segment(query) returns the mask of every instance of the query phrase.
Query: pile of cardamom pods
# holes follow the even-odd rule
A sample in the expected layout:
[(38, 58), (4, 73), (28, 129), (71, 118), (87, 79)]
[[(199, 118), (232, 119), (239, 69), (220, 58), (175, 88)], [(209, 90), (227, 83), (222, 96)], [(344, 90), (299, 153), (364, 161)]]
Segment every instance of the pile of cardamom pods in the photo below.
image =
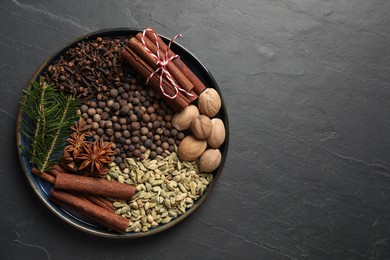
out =
[(176, 152), (172, 152), (166, 158), (159, 156), (152, 160), (148, 158), (149, 152), (147, 150), (145, 160), (137, 161), (132, 158), (125, 159), (126, 168), (122, 171), (113, 162), (106, 177), (107, 179), (129, 184), (133, 184), (137, 186), (137, 191), (133, 198), (129, 201), (118, 200), (114, 202), (115, 212), (129, 219), (129, 226), (126, 232), (145, 232), (152, 228), (156, 227), (160, 224), (165, 224), (184, 213), (193, 206), (195, 201), (202, 196), (207, 186), (213, 178), (213, 174), (199, 174), (198, 163), (194, 162), (181, 161), (178, 157)]

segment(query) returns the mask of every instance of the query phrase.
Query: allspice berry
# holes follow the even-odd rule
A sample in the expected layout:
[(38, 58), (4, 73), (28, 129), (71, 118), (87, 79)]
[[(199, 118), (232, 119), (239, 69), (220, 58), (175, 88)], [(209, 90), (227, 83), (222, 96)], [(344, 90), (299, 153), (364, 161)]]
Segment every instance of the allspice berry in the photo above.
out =
[(204, 115), (199, 115), (192, 120), (191, 124), (191, 128), (192, 132), (197, 138), (202, 140), (207, 139), (210, 135), (212, 131), (213, 127), (210, 118)]
[(220, 151), (217, 149), (208, 149), (202, 154), (199, 160), (200, 171), (203, 172), (208, 173), (213, 171), (217, 169), (221, 162), (221, 158), (222, 158)]

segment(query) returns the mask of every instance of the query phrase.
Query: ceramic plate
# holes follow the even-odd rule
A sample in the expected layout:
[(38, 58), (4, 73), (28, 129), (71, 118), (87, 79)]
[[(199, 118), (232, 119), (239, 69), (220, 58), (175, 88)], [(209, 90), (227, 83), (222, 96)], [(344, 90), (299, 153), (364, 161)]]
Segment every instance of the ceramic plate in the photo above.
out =
[[(203, 82), (208, 87), (214, 88), (220, 93), (222, 101), (222, 107), (219, 116), (224, 122), (226, 129), (226, 139), (223, 145), (220, 149), (222, 154), (222, 161), (220, 166), (214, 173), (214, 178), (202, 196), (195, 202), (193, 207), (189, 209), (182, 215), (166, 224), (160, 224), (158, 227), (150, 229), (146, 232), (140, 232), (136, 233), (132, 232), (120, 234), (109, 231), (81, 217), (58, 206), (54, 203), (48, 200), (48, 195), (51, 188), (50, 184), (32, 174), (32, 166), (29, 161), (21, 152), (21, 146), (25, 146), (26, 142), (25, 138), (21, 133), (21, 127), (20, 123), (24, 115), (22, 108), (19, 109), (16, 133), (19, 158), (24, 172), (31, 186), (41, 201), (58, 217), (67, 223), (81, 230), (94, 235), (113, 238), (132, 238), (145, 236), (157, 233), (167, 229), (175, 225), (187, 217), (199, 207), (210, 194), (214, 188), (222, 172), (228, 149), (229, 133), (228, 135), (229, 128), (226, 110), (221, 93), (213, 77), (207, 68), (190, 52), (178, 44), (173, 43), (171, 47), (174, 52), (179, 55), (186, 64)], [(137, 34), (141, 30), (124, 28), (104, 30), (91, 33), (75, 40), (57, 51), (44, 62), (33, 76), (31, 81), (38, 80), (40, 75), (44, 72), (49, 65), (55, 61), (70, 48), (74, 47), (80, 42), (88, 39), (93, 40), (99, 37), (109, 37), (128, 36)], [(167, 42), (169, 41), (165, 36), (160, 36)], [(30, 87), (30, 84), (25, 87)]]

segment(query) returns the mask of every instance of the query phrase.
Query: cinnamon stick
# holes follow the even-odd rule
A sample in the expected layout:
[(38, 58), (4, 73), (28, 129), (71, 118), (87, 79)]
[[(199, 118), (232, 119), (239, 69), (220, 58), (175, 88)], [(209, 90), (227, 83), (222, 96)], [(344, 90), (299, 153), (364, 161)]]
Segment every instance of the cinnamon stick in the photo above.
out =
[(118, 215), (106, 209), (96, 205), (89, 201), (85, 198), (75, 196), (66, 192), (53, 189), (50, 194), (49, 198), (56, 203), (62, 207), (69, 210), (82, 215), (102, 225), (109, 229), (121, 233), (125, 233), (128, 226), (129, 220), (126, 218)]
[(113, 202), (106, 198), (102, 197), (97, 197), (100, 201), (106, 205), (106, 207), (113, 211), (115, 210), (114, 205), (113, 207)]
[(52, 184), (54, 184), (55, 180), (55, 177), (45, 172), (42, 172), (37, 169), (38, 168), (33, 167), (32, 172), (34, 174), (38, 176)]
[(60, 165), (56, 164), (53, 166), (53, 170), (57, 170), (55, 171), (65, 173), (66, 172)]
[[(105, 208), (112, 211), (114, 210), (112, 203), (108, 200), (102, 197), (91, 195), (89, 194), (73, 193), (73, 195), (86, 198), (93, 203), (97, 205)], [(45, 172), (42, 172), (38, 170), (35, 166), (32, 170), (32, 174), (33, 173), (47, 181), (52, 184), (54, 184), (56, 180), (56, 177), (58, 173), (53, 167), (53, 169), (49, 171), (51, 175)], [(59, 173), (59, 174), (63, 174), (61, 173)]]
[(54, 188), (56, 189), (72, 191), (95, 195), (112, 198), (128, 200), (132, 198), (136, 190), (135, 186), (117, 182), (107, 180), (98, 178), (88, 177), (71, 174), (60, 173), (55, 177)]
[[(121, 51), (121, 55), (143, 78), (147, 78), (153, 73), (154, 69), (150, 66), (142, 59), (132, 50), (127, 48)], [(161, 94), (162, 98), (170, 105), (173, 110), (178, 111), (183, 109), (189, 105), (190, 101), (179, 91), (175, 99), (170, 99), (166, 97), (161, 93), (160, 86), (160, 76), (155, 74), (151, 79), (150, 77), (149, 83), (157, 92)], [(175, 93), (175, 89), (167, 80), (163, 79), (162, 85), (166, 93), (172, 97)]]
[[(138, 71), (144, 78), (148, 78), (155, 70), (150, 66), (137, 54), (130, 48), (126, 48), (127, 53), (130, 55), (136, 70), (138, 66)], [(170, 98), (165, 97), (161, 91), (160, 86), (160, 75), (156, 74), (149, 80), (149, 84), (157, 90), (165, 100)], [(179, 107), (183, 107), (187, 106), (190, 102), (188, 98), (182, 93), (178, 91), (178, 94), (175, 100)], [(162, 84), (163, 88), (166, 94), (173, 96), (176, 92), (175, 88), (163, 77)], [(130, 64), (130, 60), (126, 60), (129, 62)]]
[(52, 174), (50, 175), (57, 176), (59, 174), (63, 173), (65, 172), (61, 172), (53, 168), (53, 170), (52, 168), (49, 172)]
[[(141, 57), (151, 66), (156, 69), (158, 68), (156, 61), (156, 59), (147, 52), (142, 43), (142, 33), (138, 33), (136, 36), (131, 38), (128, 43), (128, 46), (133, 50)], [(169, 72), (177, 83), (179, 85), (188, 92), (191, 92), (195, 86), (191, 82), (178, 68), (172, 61), (167, 64), (166, 68)], [(161, 52), (157, 48), (149, 39), (145, 37), (145, 43), (148, 48), (155, 54), (163, 59), (166, 59), (165, 53)]]
[[(196, 94), (200, 95), (206, 87), (202, 82), (185, 64), (180, 58), (173, 59), (172, 61), (187, 78), (192, 82), (194, 86), (194, 90)], [(166, 53), (168, 47), (158, 34), (156, 33), (157, 37), (157, 41), (161, 50), (165, 53)], [(150, 39), (152, 42), (155, 41), (155, 37), (154, 37), (152, 32), (148, 31), (146, 33), (146, 37)], [(171, 50), (169, 50), (168, 53), (170, 57), (175, 55), (175, 53)], [(148, 28), (151, 28), (154, 32), (154, 29), (150, 27)]]
[(106, 209), (112, 212), (113, 212), (115, 208), (114, 208), (113, 204), (106, 199), (101, 197), (89, 194), (83, 194), (82, 196), (86, 198), (88, 200), (94, 204)]

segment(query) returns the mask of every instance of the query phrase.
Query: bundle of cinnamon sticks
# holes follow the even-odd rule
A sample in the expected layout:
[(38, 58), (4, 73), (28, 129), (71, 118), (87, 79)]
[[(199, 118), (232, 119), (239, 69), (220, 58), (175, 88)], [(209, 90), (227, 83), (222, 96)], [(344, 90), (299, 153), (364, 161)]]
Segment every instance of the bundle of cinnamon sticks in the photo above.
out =
[[(158, 92), (173, 110), (180, 111), (197, 99), (198, 95), (206, 88), (202, 82), (185, 64), (179, 57), (177, 57), (167, 63), (165, 67), (170, 74), (176, 84), (185, 91), (177, 91), (177, 88), (165, 77), (163, 77), (161, 82), (163, 90), (160, 87), (160, 72), (155, 74), (150, 78), (148, 83)], [(151, 76), (152, 73), (161, 66), (161, 65), (154, 56), (149, 53), (148, 50), (158, 57), (160, 57), (160, 61), (165, 61), (176, 55), (167, 45), (155, 32), (151, 27), (150, 27), (145, 30), (145, 38), (142, 32), (139, 33), (130, 39), (127, 46), (122, 50), (121, 55), (142, 77), (146, 79)], [(166, 97), (163, 92), (164, 92), (171, 97), (177, 93), (175, 98)]]
[(102, 225), (111, 230), (121, 233), (125, 233), (128, 226), (129, 220), (114, 213), (114, 208), (112, 202), (106, 198), (130, 200), (134, 194), (136, 190), (135, 186), (98, 178), (81, 176), (73, 174), (66, 173), (60, 166), (56, 165), (49, 173), (42, 172), (35, 168), (31, 171), (38, 176), (53, 184), (53, 188), (50, 194), (49, 199), (66, 209), (82, 215)]

